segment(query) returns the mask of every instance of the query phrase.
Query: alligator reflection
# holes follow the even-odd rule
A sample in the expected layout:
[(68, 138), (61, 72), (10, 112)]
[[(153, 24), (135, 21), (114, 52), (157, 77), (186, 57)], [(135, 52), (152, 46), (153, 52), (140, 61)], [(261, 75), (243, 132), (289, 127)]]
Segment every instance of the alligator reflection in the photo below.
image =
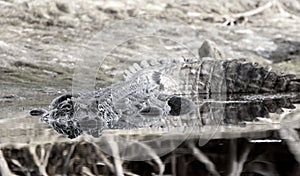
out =
[(218, 114), (223, 117), (221, 124), (234, 124), (236, 125), (244, 122), (257, 121), (257, 118), (270, 118), (272, 113), (279, 114), (283, 113), (285, 111), (282, 109), (295, 109), (294, 104), (300, 103), (300, 95), (293, 95), (286, 96), (282, 95), (274, 96), (266, 96), (268, 95), (260, 96), (239, 96), (238, 99), (236, 94), (234, 97), (229, 97), (226, 101), (216, 102), (206, 102), (202, 103), (199, 107), (200, 115), (202, 117), (206, 115), (211, 113), (215, 110), (220, 111), (220, 107), (223, 110)]

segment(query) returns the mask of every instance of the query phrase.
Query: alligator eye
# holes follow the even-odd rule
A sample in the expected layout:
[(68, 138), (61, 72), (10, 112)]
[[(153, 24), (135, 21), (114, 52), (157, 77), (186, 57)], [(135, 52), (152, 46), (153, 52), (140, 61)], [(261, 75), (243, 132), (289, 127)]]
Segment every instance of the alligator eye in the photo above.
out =
[(71, 105), (69, 104), (63, 104), (61, 107), (61, 109), (71, 109)]
[(71, 99), (72, 97), (72, 95), (70, 94), (65, 94), (63, 95), (62, 95), (56, 98), (51, 102), (49, 107), (51, 108), (49, 109), (54, 109), (58, 107), (60, 103), (68, 99)]

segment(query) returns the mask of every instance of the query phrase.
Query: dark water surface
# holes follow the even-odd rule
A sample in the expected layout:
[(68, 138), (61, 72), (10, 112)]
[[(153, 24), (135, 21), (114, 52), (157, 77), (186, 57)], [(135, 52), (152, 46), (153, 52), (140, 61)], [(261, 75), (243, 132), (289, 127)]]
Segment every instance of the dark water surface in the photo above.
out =
[[(47, 125), (41, 122), (38, 118), (29, 116), (29, 110), (38, 107), (46, 108), (50, 101), (59, 93), (51, 94), (44, 96), (36, 95), (29, 98), (22, 98), (15, 96), (2, 97), (1, 102), (0, 135), (0, 141), (2, 149), (2, 155), (11, 171), (20, 175), (43, 175), (41, 168), (29, 161), (32, 156), (41, 156), (40, 151), (49, 152), (48, 165), (44, 168), (48, 174), (81, 173), (75, 169), (75, 165), (71, 161), (87, 152), (93, 152), (97, 145), (102, 153), (110, 155), (111, 149), (107, 149), (107, 141), (115, 139), (115, 144), (120, 149), (125, 146), (119, 138), (125, 138), (128, 145), (126, 150), (119, 153), (127, 168), (133, 172), (142, 175), (158, 171), (155, 165), (148, 164), (136, 157), (149, 150), (144, 151), (133, 145), (132, 141), (136, 141), (153, 148), (164, 164), (164, 174), (176, 173), (180, 175), (287, 175), (300, 175), (300, 168), (298, 163), (300, 159), (300, 144), (299, 140), (300, 118), (299, 94), (251, 96), (240, 96), (239, 100), (230, 100), (217, 102), (213, 100), (206, 100), (206, 102), (198, 102), (197, 114), (198, 118), (189, 117), (185, 119), (175, 119), (164, 128), (146, 128), (127, 130), (105, 130), (100, 138), (93, 138), (87, 135), (71, 140), (60, 135)], [(105, 164), (101, 167), (93, 168), (91, 173), (113, 174)], [(91, 154), (80, 161), (82, 166), (91, 167), (88, 163), (96, 159)], [(73, 152), (70, 156), (62, 153), (62, 157), (56, 159), (54, 155), (64, 151)], [(52, 162), (60, 162), (65, 165), (61, 168)], [(211, 121), (204, 121), (203, 119), (214, 119)], [(16, 160), (21, 163), (16, 165)], [(160, 151), (167, 149), (165, 153)], [(200, 115), (202, 120), (198, 120)], [(31, 151), (33, 146), (35, 151)], [(167, 151), (173, 147), (172, 151)]]

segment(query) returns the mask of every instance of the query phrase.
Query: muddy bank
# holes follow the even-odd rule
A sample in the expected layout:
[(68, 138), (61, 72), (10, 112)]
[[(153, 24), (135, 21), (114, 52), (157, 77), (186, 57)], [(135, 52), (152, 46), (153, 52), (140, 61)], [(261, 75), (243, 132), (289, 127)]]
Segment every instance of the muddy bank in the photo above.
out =
[[(235, 15), (252, 10), (258, 7), (267, 5), (268, 1), (225, 1), (221, 2), (215, 1), (202, 3), (192, 2), (168, 2), (160, 3), (156, 2), (141, 4), (136, 2), (128, 3), (85, 1), (75, 1), (71, 3), (64, 1), (1, 1), (0, 21), (1, 25), (0, 30), (1, 34), (0, 47), (1, 54), (0, 61), (1, 82), (4, 89), (1, 93), (4, 97), (10, 90), (5, 91), (5, 88), (13, 86), (16, 89), (22, 87), (17, 85), (40, 87), (69, 88), (71, 84), (72, 75), (77, 60), (82, 59), (80, 55), (92, 47), (91, 43), (98, 42), (97, 34), (106, 26), (116, 23), (120, 20), (148, 15), (154, 15), (158, 26), (163, 26), (166, 21), (178, 21), (182, 26), (172, 26), (162, 27), (172, 30), (166, 31), (155, 31), (154, 35), (162, 35), (166, 37), (175, 38), (197, 56), (197, 51), (205, 38), (216, 42), (219, 47), (225, 52), (225, 57), (236, 58), (244, 58), (264, 64), (273, 66), (278, 70), (299, 74), (299, 69), (293, 66), (299, 64), (299, 40), (299, 19), (297, 15), (299, 6), (298, 2), (286, 1), (281, 2), (280, 6), (274, 4), (257, 15), (247, 16), (239, 23), (235, 23), (231, 26), (226, 26), (226, 20), (233, 20)], [(135, 60), (131, 56), (139, 52), (143, 46), (143, 42), (132, 40), (130, 44), (123, 44), (125, 49), (119, 49), (112, 53), (112, 58), (127, 60)], [(117, 44), (113, 37), (104, 43), (114, 49)], [(115, 30), (130, 33), (130, 26), (125, 26), (129, 28)], [(102, 81), (107, 81), (111, 75), (106, 76), (100, 75)], [(148, 59), (147, 53), (143, 57)], [(165, 23), (171, 25), (175, 23)], [(115, 34), (112, 32), (107, 35)]]

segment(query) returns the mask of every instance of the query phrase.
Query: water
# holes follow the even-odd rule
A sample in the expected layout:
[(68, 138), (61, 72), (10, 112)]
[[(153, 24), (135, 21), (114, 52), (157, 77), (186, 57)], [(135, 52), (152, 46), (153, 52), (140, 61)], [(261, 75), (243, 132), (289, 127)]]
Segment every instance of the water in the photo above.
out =
[[(300, 147), (299, 137), (300, 115), (299, 94), (280, 95), (242, 96), (237, 100), (222, 101), (206, 100), (206, 102), (198, 102), (197, 112), (196, 116), (204, 118), (221, 118), (222, 120), (207, 121), (205, 126), (204, 121), (190, 116), (185, 118), (175, 118), (164, 128), (144, 128), (127, 130), (125, 129), (105, 130), (100, 138), (93, 138), (87, 134), (72, 140), (60, 135), (47, 125), (41, 122), (38, 118), (29, 116), (29, 110), (38, 107), (46, 108), (51, 100), (58, 94), (56, 94), (26, 98), (10, 96), (2, 99), (0, 126), (1, 132), (0, 140), (2, 151), (0, 158), (2, 158), (0, 167), (2, 175), (8, 172), (23, 175), (63, 174), (72, 173), (82, 174), (84, 167), (90, 168), (89, 172), (96, 175), (100, 173), (107, 175), (115, 173), (113, 165), (119, 164), (108, 155), (122, 159), (124, 168), (140, 175), (147, 175), (148, 172), (183, 175), (299, 175)], [(150, 159), (153, 165), (146, 164), (145, 159)]]

